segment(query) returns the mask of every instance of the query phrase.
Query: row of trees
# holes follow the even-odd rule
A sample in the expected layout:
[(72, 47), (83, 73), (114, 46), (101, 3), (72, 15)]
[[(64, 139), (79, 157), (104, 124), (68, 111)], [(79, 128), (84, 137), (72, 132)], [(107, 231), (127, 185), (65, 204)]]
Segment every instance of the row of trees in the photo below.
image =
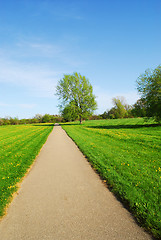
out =
[[(161, 121), (161, 66), (159, 66), (153, 70), (146, 70), (144, 74), (140, 75), (137, 80), (137, 89), (141, 96), (141, 98), (132, 106), (126, 104), (123, 97), (117, 97), (112, 99), (113, 103), (113, 107), (109, 110), (100, 115), (94, 115), (91, 119), (97, 119), (104, 118), (102, 119), (111, 118), (116, 118), (139, 117), (153, 117), (157, 121)], [(57, 87), (57, 94), (61, 102), (60, 109), (63, 117), (65, 121), (71, 121), (75, 120), (79, 118), (81, 124), (82, 119), (88, 119), (92, 115), (93, 111), (97, 108), (97, 104), (95, 100), (95, 96), (93, 94), (93, 90), (89, 80), (77, 73), (72, 74), (74, 75), (64, 75), (64, 78), (59, 81)]]
[[(147, 116), (146, 113), (145, 105), (142, 100), (139, 100), (133, 105), (132, 106), (127, 104), (125, 98), (123, 97), (116, 97), (112, 99), (113, 105), (113, 107), (109, 110), (106, 111), (102, 114), (96, 115), (92, 115), (82, 118), (85, 119), (95, 120), (104, 119), (111, 119), (126, 118), (141, 117), (145, 117)], [(72, 109), (70, 105), (66, 105), (64, 109), (62, 111), (62, 115), (63, 121), (69, 122), (72, 121), (79, 120), (77, 114), (75, 114), (75, 112), (70, 109)]]
[[(87, 78), (77, 73), (72, 74), (74, 75), (64, 75), (63, 79), (59, 81), (56, 89), (56, 93), (61, 101), (61, 104), (59, 105), (61, 116), (45, 114), (44, 116), (37, 114), (34, 118), (30, 119), (23, 119), (19, 120), (18, 118), (6, 118), (0, 119), (0, 125), (13, 124), (37, 123), (41, 123), (52, 122), (52, 123), (65, 121), (70, 121), (79, 120), (81, 124), (83, 119), (89, 119), (97, 108), (96, 98), (93, 92), (92, 86)], [(141, 98), (132, 106), (126, 104), (123, 97), (117, 97), (112, 99), (113, 103), (113, 107), (109, 110), (100, 115), (91, 117), (94, 119), (118, 118), (137, 117), (153, 117), (157, 121), (161, 121), (161, 66), (159, 66), (153, 70), (146, 70), (144, 74), (140, 75), (137, 80), (137, 87), (139, 94), (140, 92)]]
[[(103, 114), (99, 115), (101, 118), (106, 119), (111, 119), (124, 118), (141, 117), (147, 117), (147, 115), (145, 103), (142, 99), (137, 100), (137, 102), (133, 105), (128, 105), (125, 100), (124, 97), (117, 97), (112, 99), (113, 103), (114, 106), (109, 110), (105, 111)], [(152, 116), (153, 115), (149, 116), (152, 117)]]
[(47, 114), (43, 115), (39, 114), (36, 114), (33, 118), (29, 119), (18, 119), (17, 117), (13, 118), (12, 117), (0, 118), (0, 126), (3, 125), (12, 125), (25, 124), (42, 123), (49, 123), (47, 122), (51, 123), (62, 122), (63, 120), (63, 118), (61, 116), (57, 115), (53, 115)]
[(109, 110), (105, 111), (103, 114), (99, 115), (104, 119), (108, 118), (111, 119), (123, 118), (132, 117), (131, 110), (132, 110), (132, 106), (131, 106), (127, 104), (126, 103), (124, 97), (116, 97), (112, 99), (113, 105), (113, 107)]

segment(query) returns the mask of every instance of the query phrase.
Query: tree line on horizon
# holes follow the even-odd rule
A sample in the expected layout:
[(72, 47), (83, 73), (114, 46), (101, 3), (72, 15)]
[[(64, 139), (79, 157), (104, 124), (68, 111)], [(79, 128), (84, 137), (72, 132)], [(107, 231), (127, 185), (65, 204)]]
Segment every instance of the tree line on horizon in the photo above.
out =
[(60, 108), (62, 115), (63, 119), (67, 121), (73, 121), (79, 119), (81, 125), (82, 119), (115, 119), (119, 118), (140, 117), (153, 117), (157, 122), (161, 121), (161, 64), (156, 69), (152, 70), (146, 70), (145, 73), (140, 75), (136, 81), (137, 85), (137, 89), (141, 96), (141, 97), (135, 104), (131, 106), (125, 103), (125, 99), (122, 97), (116, 97), (112, 99), (113, 103), (113, 107), (102, 114), (98, 115), (92, 115), (97, 108), (97, 104), (94, 96), (92, 87), (87, 78), (75, 72), (73, 75), (64, 75), (64, 78), (59, 81), (57, 87), (57, 95), (59, 96), (59, 100), (61, 100)]
[[(93, 114), (86, 118), (83, 118), (83, 120), (92, 120), (111, 119), (132, 118), (143, 117), (147, 117), (146, 110), (144, 102), (140, 99), (133, 105), (130, 105), (126, 103), (126, 99), (122, 96), (120, 97), (116, 97), (112, 99), (113, 105), (113, 107), (109, 110), (104, 111), (102, 114)], [(78, 120), (77, 115), (74, 114), (74, 112), (70, 111), (70, 106), (66, 106), (62, 111), (62, 115), (61, 115), (64, 121), (69, 122), (73, 121)]]
[(46, 123), (51, 123), (62, 122), (63, 120), (63, 118), (59, 115), (53, 115), (47, 114), (43, 115), (39, 114), (37, 114), (32, 118), (27, 118), (29, 119), (23, 118), (25, 119), (19, 119), (16, 117), (14, 118), (10, 117), (0, 118), (0, 126), (5, 125), (14, 125), (25, 124), (29, 124)]
[(60, 111), (61, 115), (53, 115), (47, 114), (43, 115), (37, 114), (33, 118), (29, 119), (22, 119), (7, 117), (9, 118), (0, 118), (0, 125), (7, 125), (41, 123), (45, 123), (68, 122), (78, 120), (82, 123), (82, 120), (107, 119), (129, 118), (136, 117), (153, 117), (156, 121), (161, 122), (161, 64), (156, 69), (152, 70), (146, 70), (145, 73), (140, 75), (136, 81), (137, 85), (137, 89), (141, 96), (141, 98), (133, 105), (128, 105), (123, 97), (116, 97), (112, 99), (113, 107), (101, 114), (97, 115), (92, 115), (97, 108), (97, 104), (93, 92), (92, 86), (87, 78), (76, 72), (71, 75), (64, 75), (63, 79), (59, 80), (56, 90), (56, 94), (61, 102), (59, 106)]
[[(82, 120), (92, 120), (111, 119), (124, 118), (141, 117), (145, 117), (146, 115), (144, 106), (141, 105), (140, 100), (136, 101), (138, 102), (132, 106), (129, 105), (125, 103), (125, 101), (124, 97), (115, 97), (117, 98), (113, 98), (113, 102), (114, 106), (109, 110), (106, 111), (101, 114), (93, 114), (89, 115), (86, 117), (84, 116)], [(56, 115), (44, 114), (46, 115), (36, 114), (33, 118), (29, 118), (19, 119), (18, 117), (14, 117), (14, 118), (10, 117), (0, 118), (0, 126), (5, 125), (13, 125), (26, 124), (47, 123), (54, 123), (58, 122), (59, 123), (64, 122), (79, 121), (79, 119), (75, 113), (75, 112), (71, 111), (70, 106), (66, 106), (62, 111), (60, 115)]]

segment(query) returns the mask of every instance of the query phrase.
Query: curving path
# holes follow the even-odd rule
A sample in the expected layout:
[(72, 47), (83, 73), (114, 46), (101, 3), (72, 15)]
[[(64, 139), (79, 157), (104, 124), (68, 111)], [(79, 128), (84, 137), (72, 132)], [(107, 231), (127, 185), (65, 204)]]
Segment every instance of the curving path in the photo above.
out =
[(129, 213), (115, 198), (105, 186), (97, 175), (92, 169), (87, 161), (70, 138), (60, 126), (55, 126), (46, 143), (43, 147), (30, 172), (24, 180), (16, 197), (13, 201), (8, 210), (8, 214), (0, 221), (0, 239), (5, 240), (94, 240), (148, 240), (152, 238), (137, 225)]

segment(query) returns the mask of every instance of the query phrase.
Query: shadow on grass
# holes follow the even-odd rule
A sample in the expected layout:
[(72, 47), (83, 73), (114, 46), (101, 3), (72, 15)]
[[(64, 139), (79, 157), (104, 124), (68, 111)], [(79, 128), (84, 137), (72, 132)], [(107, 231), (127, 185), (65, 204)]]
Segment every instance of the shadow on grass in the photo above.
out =
[(74, 124), (66, 123), (68, 124), (62, 123), (53, 123), (49, 124), (51, 123), (45, 124), (46, 123), (42, 124), (41, 123), (39, 124), (33, 124), (33, 126), (40, 127), (42, 126), (43, 127), (56, 126), (54, 127), (65, 125), (63, 126), (69, 125), (67, 126), (71, 125), (69, 126), (76, 125), (80, 125), (77, 123), (72, 123)]
[(35, 124), (32, 126), (41, 127), (45, 127), (54, 126), (56, 124), (52, 123), (50, 124)]
[(85, 126), (88, 128), (104, 129), (121, 129), (125, 128), (123, 129), (134, 128), (143, 128), (156, 127), (161, 126), (161, 124), (146, 124), (142, 125), (115, 125), (101, 126)]
[(80, 124), (81, 123), (60, 123), (60, 126), (64, 126), (62, 125), (67, 126), (80, 125)]

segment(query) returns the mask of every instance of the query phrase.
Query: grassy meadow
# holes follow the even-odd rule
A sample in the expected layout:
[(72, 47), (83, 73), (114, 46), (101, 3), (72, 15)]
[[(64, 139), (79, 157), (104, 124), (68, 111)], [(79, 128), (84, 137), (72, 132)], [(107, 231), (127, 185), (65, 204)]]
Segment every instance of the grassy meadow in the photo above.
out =
[(13, 194), (17, 189), (17, 183), (21, 181), (22, 178), (25, 174), (33, 162), (36, 156), (39, 152), (42, 146), (45, 142), (50, 132), (52, 131), (53, 127), (52, 125), (17, 125), (13, 126), (1, 126), (0, 129), (0, 217), (4, 214), (6, 206), (11, 200)]
[(160, 126), (153, 122), (145, 122), (144, 119), (117, 119), (115, 120), (102, 120), (86, 121), (81, 125), (77, 122), (73, 123), (61, 124), (63, 128), (67, 133), (76, 143), (80, 149), (88, 159), (92, 166), (99, 174), (104, 181), (115, 194), (130, 210), (144, 228), (153, 233), (154, 237), (161, 238), (161, 126)]

